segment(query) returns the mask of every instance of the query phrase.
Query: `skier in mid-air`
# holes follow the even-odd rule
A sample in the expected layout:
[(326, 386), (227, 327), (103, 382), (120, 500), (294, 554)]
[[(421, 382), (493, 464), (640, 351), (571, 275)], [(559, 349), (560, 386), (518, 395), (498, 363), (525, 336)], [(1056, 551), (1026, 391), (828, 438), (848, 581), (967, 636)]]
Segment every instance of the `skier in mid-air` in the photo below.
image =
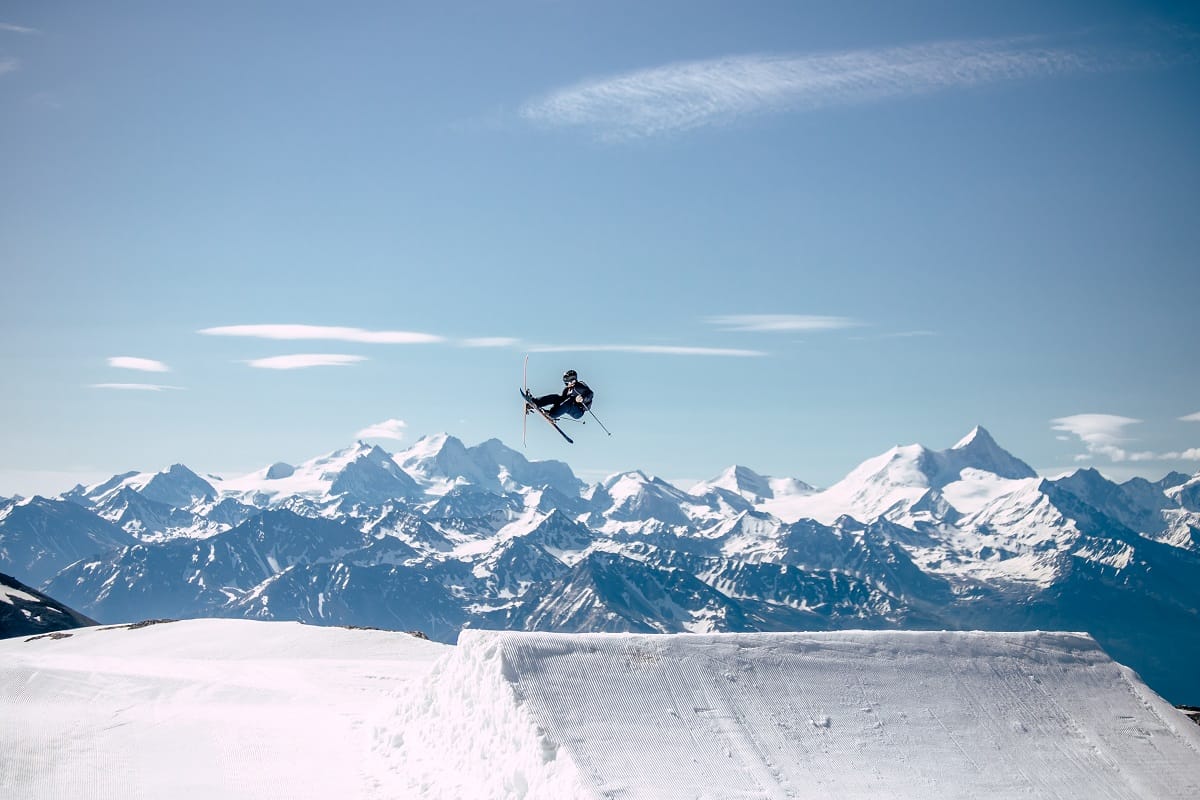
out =
[[(550, 394), (536, 397), (527, 392), (527, 397), (530, 403), (540, 409), (544, 409), (548, 416), (556, 420), (566, 415), (579, 420), (591, 407), (594, 395), (592, 389), (585, 383), (579, 380), (576, 370), (570, 369), (563, 374), (564, 390), (559, 394)], [(534, 409), (527, 408), (527, 413)]]

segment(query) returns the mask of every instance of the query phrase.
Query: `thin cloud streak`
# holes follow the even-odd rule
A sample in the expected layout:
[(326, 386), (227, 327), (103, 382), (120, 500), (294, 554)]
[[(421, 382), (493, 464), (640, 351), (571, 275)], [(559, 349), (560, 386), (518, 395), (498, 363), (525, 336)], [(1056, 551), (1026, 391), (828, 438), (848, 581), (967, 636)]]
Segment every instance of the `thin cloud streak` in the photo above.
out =
[(254, 368), (281, 370), (301, 369), (325, 366), (346, 366), (367, 360), (364, 356), (339, 354), (295, 354), (250, 360), (243, 362)]
[(1180, 421), (1200, 422), (1200, 412), (1196, 412), (1179, 418)]
[(595, 129), (601, 139), (619, 141), (682, 131), (724, 123), (752, 114), (785, 111), (810, 111), (831, 106), (859, 104), (1008, 80), (1112, 69), (1133, 60), (1133, 56), (1105, 55), (1082, 48), (1038, 46), (1032, 38), (943, 42), (872, 50), (859, 50), (812, 55), (775, 55), (755, 54), (673, 64), (580, 83), (527, 102), (519, 113), (530, 122), (554, 126), (576, 126)]
[(134, 383), (100, 383), (89, 385), (89, 388), (99, 389), (133, 391), (144, 391), (159, 392), (169, 390), (182, 390), (183, 387), (166, 385)]
[(39, 30), (34, 28), (8, 23), (0, 23), (0, 31), (29, 35), (40, 34)]
[(748, 314), (744, 315), (727, 315), (711, 317), (706, 320), (711, 324), (733, 331), (766, 332), (785, 332), (833, 330), (860, 327), (862, 323), (847, 317), (835, 316), (805, 315)]
[(156, 360), (136, 357), (120, 356), (122, 357), (109, 357), (108, 362), (111, 367), (151, 372), (166, 372), (170, 371), (168, 366), (164, 363)]
[(242, 337), (276, 340), (321, 340), (376, 344), (413, 344), (444, 342), (443, 337), (426, 333), (388, 330), (376, 331), (350, 327), (322, 326), (299, 324), (254, 324), (250, 325), (222, 326), (203, 329), (197, 332), (203, 335)]
[(529, 348), (530, 352), (544, 353), (605, 352), (694, 356), (753, 357), (767, 356), (766, 352), (744, 349), (674, 346), (642, 345), (562, 345), (560, 346), (538, 346)]
[(356, 435), (356, 439), (383, 439), (400, 440), (404, 438), (404, 430), (407, 426), (407, 422), (397, 419), (388, 419), (370, 426), (359, 431)]
[(462, 347), (479, 348), (490, 348), (509, 347), (517, 345), (520, 340), (515, 338), (507, 337), (479, 337), (466, 339), (461, 342)]

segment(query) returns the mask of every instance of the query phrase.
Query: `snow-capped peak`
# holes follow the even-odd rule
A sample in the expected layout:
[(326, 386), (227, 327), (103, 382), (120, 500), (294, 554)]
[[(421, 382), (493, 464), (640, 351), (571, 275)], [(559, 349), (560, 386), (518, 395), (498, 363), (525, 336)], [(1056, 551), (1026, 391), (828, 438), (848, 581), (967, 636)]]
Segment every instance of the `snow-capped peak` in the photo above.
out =
[(466, 457), (466, 447), (457, 437), (444, 433), (422, 436), (411, 446), (396, 455), (396, 461), (407, 469), (417, 468), (422, 471), (437, 466), (447, 466), (458, 460)]
[(291, 477), (296, 471), (295, 467), (284, 462), (277, 462), (266, 469), (265, 480), (277, 480)]
[(959, 450), (969, 447), (977, 442), (984, 445), (996, 446), (994, 439), (986, 429), (978, 425), (950, 449)]
[(182, 464), (175, 464), (167, 469), (154, 475), (139, 491), (145, 498), (177, 508), (187, 508), (196, 503), (208, 502), (216, 498), (216, 492), (213, 486)]
[(428, 461), (436, 458), (449, 448), (452, 451), (465, 448), (460, 440), (445, 432), (421, 436), (414, 444), (397, 454), (397, 460), (402, 462), (409, 461)]
[(638, 485), (651, 483), (655, 480), (639, 469), (629, 471), (615, 473), (605, 478), (602, 484), (605, 488), (610, 490), (620, 484), (627, 484)]
[(1185, 509), (1196, 512), (1200, 512), (1200, 471), (1185, 482), (1172, 487), (1165, 492), (1166, 496), (1172, 499)]
[(612, 475), (605, 479), (594, 495), (606, 497), (612, 504), (603, 512), (614, 520), (646, 520), (653, 519), (669, 524), (687, 524), (688, 520), (682, 509), (694, 497), (658, 477), (648, 475), (639, 469)]
[(1004, 450), (982, 426), (976, 426), (970, 433), (949, 450), (940, 454), (944, 473), (943, 479), (956, 477), (963, 469), (970, 468), (992, 473), (1002, 478), (1014, 480), (1036, 477), (1036, 472), (1024, 462)]
[(523, 487), (539, 487), (550, 486), (567, 496), (577, 496), (585, 486), (574, 474), (566, 463), (554, 460), (531, 462), (521, 453), (506, 446), (498, 439), (493, 438), (468, 449), (469, 456), (489, 478), (496, 476), (496, 488), (506, 491), (518, 491)]
[(94, 508), (107, 502), (128, 488), (139, 490), (150, 482), (156, 474), (130, 471), (117, 474), (102, 482), (88, 486), (78, 485), (74, 488), (59, 495), (60, 498), (87, 508)]
[(245, 476), (215, 482), (222, 495), (237, 497), (257, 505), (270, 505), (288, 497), (298, 497), (319, 502), (329, 500), (336, 496), (350, 494), (354, 500), (374, 500), (391, 491), (393, 497), (402, 497), (415, 491), (415, 482), (399, 468), (389, 453), (379, 446), (359, 441), (350, 446), (309, 460), (297, 466), (279, 462)]
[(701, 494), (711, 488), (723, 489), (750, 499), (764, 499), (772, 496), (771, 487), (765, 477), (744, 466), (732, 465), (715, 478), (692, 487), (691, 494)]
[(395, 460), (404, 470), (418, 479), (426, 487), (426, 491), (433, 494), (444, 494), (455, 486), (465, 483), (490, 487), (495, 478), (489, 479), (475, 462), (461, 440), (445, 432), (422, 437), (410, 447), (396, 455)]
[(689, 494), (701, 496), (714, 489), (724, 490), (738, 495), (754, 503), (811, 493), (814, 489), (809, 485), (793, 478), (775, 478), (761, 475), (746, 467), (739, 465), (733, 465), (711, 480), (701, 482), (691, 487)]
[[(992, 498), (1011, 491), (1016, 487), (1009, 482), (1037, 477), (1033, 469), (1001, 448), (982, 426), (977, 426), (951, 449), (935, 451), (918, 444), (893, 447), (884, 453), (863, 462), (840, 481), (823, 491), (800, 497), (796, 501), (763, 508), (783, 519), (792, 520), (807, 516), (828, 524), (845, 514), (862, 521), (871, 521), (885, 515), (896, 519), (912, 511), (930, 493), (947, 492), (965, 502), (977, 503), (980, 498)], [(971, 485), (960, 492), (957, 484), (968, 480)]]

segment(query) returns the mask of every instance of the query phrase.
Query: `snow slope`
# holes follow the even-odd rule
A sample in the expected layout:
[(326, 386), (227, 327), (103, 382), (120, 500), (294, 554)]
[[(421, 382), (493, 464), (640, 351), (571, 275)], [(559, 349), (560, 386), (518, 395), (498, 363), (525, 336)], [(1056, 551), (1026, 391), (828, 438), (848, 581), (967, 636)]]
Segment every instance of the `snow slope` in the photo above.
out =
[(398, 796), (375, 784), (370, 762), (373, 721), (403, 687), (426, 673), (436, 658), (452, 648), (399, 633), (235, 620), (197, 620), (136, 627), (90, 628), (33, 638), (0, 640), (0, 796), (57, 800), (128, 798), (325, 800)]
[(1200, 795), (1200, 728), (1110, 658), (1087, 635), (1066, 633), (860, 632), (696, 635), (554, 634), (464, 631), (456, 648), (396, 633), (238, 620), (191, 621), (77, 630), (0, 642), (0, 796), (49, 800), (129, 798), (286, 798), (294, 800), (651, 798), (655, 800), (812, 797), (1004, 800), (1011, 798), (1192, 798)]
[(1200, 728), (1148, 689), (1131, 671), (1115, 663), (1085, 634), (1057, 633), (846, 632), (803, 634), (668, 635), (499, 633), (467, 630), (456, 649), (399, 708), (394, 725), (379, 745), (391, 752), (392, 774), (409, 782), (405, 797), (645, 798), (649, 800), (816, 797), (861, 798), (1192, 798), (1200, 794)]

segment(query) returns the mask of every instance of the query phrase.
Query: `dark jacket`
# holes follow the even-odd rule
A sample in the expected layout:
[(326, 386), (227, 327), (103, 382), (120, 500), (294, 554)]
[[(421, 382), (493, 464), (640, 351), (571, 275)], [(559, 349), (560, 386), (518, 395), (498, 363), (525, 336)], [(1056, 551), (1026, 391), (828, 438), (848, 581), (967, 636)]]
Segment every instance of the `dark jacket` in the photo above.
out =
[(565, 387), (560, 397), (560, 402), (564, 403), (569, 400), (574, 402), (576, 397), (582, 398), (584, 408), (589, 410), (593, 401), (594, 393), (587, 384), (581, 381), (576, 381), (574, 385)]

